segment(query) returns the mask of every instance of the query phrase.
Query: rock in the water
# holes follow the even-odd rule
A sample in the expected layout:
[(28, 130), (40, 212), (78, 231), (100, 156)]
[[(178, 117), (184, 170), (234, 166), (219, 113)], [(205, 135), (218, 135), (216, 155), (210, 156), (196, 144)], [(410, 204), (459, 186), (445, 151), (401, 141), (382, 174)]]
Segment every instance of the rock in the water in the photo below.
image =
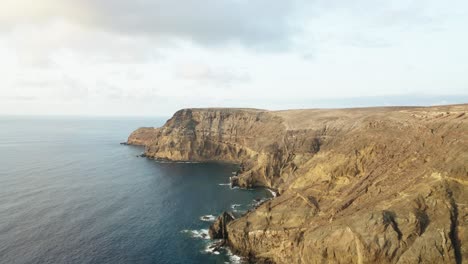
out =
[(215, 221), (210, 227), (209, 230), (209, 235), (211, 239), (226, 239), (228, 235), (227, 234), (227, 227), (226, 229), (227, 224), (234, 220), (235, 218), (231, 213), (227, 212), (223, 212)]
[(228, 179), (230, 179), (230, 186), (231, 188), (238, 187), (239, 185), (238, 177), (236, 176), (232, 176)]
[(225, 245), (225, 240), (221, 240), (216, 242), (215, 242), (212, 244), (208, 246), (209, 251), (213, 252), (217, 252), (221, 251), (221, 250)]

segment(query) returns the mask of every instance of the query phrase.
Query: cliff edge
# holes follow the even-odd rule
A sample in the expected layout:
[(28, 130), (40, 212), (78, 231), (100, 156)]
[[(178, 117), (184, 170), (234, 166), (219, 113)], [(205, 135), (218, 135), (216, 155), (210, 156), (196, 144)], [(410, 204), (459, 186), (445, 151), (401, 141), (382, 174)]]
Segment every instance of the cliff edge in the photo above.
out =
[(265, 186), (277, 190), (279, 196), (263, 204), (255, 210), (227, 224), (227, 242), (235, 251), (258, 261), (278, 263), (460, 263), (468, 258), (467, 210), (468, 194), (468, 105), (430, 107), (403, 107), (270, 111), (255, 109), (184, 109), (179, 111), (160, 128), (141, 128), (131, 134), (127, 143), (145, 146), (145, 155), (155, 159), (203, 161), (226, 161), (240, 164), (239, 174), (232, 179), (232, 183), (243, 187)]

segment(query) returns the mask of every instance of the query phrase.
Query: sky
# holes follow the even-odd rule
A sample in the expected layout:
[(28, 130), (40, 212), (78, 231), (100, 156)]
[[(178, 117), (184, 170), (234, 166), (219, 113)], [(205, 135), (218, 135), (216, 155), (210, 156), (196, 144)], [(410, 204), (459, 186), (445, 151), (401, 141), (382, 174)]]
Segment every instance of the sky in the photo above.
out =
[(468, 103), (468, 2), (464, 0), (291, 0), (287, 1), (253, 0), (45, 0), (38, 1), (18, 0), (1, 0), (0, 5), (0, 115), (75, 115), (146, 116), (169, 115), (180, 108), (199, 107), (249, 107), (267, 109), (374, 106), (379, 105), (423, 105)]

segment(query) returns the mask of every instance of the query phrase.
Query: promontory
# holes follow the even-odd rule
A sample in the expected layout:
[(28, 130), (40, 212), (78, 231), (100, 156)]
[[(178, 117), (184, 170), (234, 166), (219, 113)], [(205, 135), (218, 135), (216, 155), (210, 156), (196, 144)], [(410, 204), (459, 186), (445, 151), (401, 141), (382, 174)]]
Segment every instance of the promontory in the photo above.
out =
[(232, 177), (232, 183), (241, 187), (267, 187), (276, 191), (279, 195), (244, 215), (226, 224), (226, 243), (236, 252), (258, 262), (277, 263), (457, 263), (468, 262), (468, 187), (468, 104), (459, 105), (424, 107), (393, 107), (338, 109), (319, 109), (272, 111), (256, 109), (216, 108), (180, 110), (160, 128), (140, 128), (131, 134), (127, 143), (145, 146), (145, 155), (150, 158), (178, 161), (217, 161), (237, 163), (240, 168), (237, 176)]

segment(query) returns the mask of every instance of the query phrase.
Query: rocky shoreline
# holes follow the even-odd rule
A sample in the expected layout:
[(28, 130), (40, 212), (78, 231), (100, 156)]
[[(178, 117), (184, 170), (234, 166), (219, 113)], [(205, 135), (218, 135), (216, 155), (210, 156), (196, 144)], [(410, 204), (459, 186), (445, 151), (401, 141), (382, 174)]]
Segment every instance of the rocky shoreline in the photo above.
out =
[(468, 105), (431, 107), (398, 107), (351, 109), (270, 111), (254, 109), (186, 109), (179, 111), (160, 128), (141, 128), (132, 133), (126, 143), (145, 146), (145, 157), (162, 160), (203, 162), (218, 161), (240, 164), (240, 169), (231, 178), (231, 185), (244, 188), (265, 187), (279, 195), (234, 220), (226, 213), (221, 215), (212, 227), (212, 237), (220, 237), (237, 253), (260, 262), (282, 263), (460, 263), (468, 257), (466, 224), (468, 220), (467, 202), (468, 164)]

